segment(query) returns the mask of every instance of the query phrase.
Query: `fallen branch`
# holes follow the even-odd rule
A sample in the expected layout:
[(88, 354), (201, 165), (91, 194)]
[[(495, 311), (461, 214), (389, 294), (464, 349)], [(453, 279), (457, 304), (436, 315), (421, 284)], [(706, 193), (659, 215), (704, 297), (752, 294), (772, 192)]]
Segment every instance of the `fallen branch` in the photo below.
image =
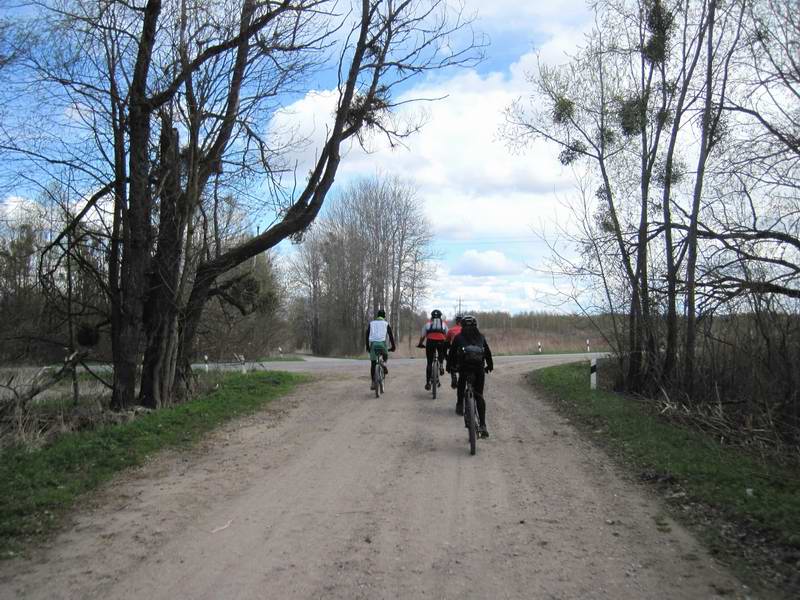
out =
[(14, 394), (15, 398), (6, 402), (0, 406), (0, 418), (1, 418), (12, 412), (15, 408), (23, 408), (37, 395), (56, 384), (68, 374), (74, 370), (77, 364), (84, 360), (88, 353), (87, 351), (76, 351), (65, 358), (64, 363), (57, 371), (51, 373), (51, 367), (44, 367), (37, 372), (26, 391), (22, 393), (9, 385), (5, 386), (9, 388)]

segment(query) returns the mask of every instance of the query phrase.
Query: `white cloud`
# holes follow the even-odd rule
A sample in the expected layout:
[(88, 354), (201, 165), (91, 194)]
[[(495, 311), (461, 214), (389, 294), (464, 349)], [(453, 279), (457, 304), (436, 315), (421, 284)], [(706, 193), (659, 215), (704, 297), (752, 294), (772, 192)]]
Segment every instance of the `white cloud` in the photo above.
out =
[(301, 166), (311, 167), (326, 139), (327, 129), (332, 125), (332, 116), (336, 107), (338, 93), (334, 90), (311, 90), (303, 97), (288, 106), (274, 115), (269, 126), (270, 138), (281, 140), (285, 143), (291, 140), (296, 140), (296, 149), (290, 159), (297, 161)]
[(463, 253), (460, 259), (455, 264), (451, 274), (458, 275), (483, 276), (512, 275), (518, 275), (523, 271), (524, 267), (520, 264), (508, 258), (501, 252), (495, 250), (481, 251), (470, 249)]
[(0, 201), (0, 222), (8, 223), (14, 226), (25, 223), (32, 223), (43, 217), (43, 212), (40, 206), (36, 203), (26, 198), (18, 196), (12, 195)]
[(498, 133), (504, 122), (503, 112), (516, 98), (529, 91), (528, 85), (498, 73), (482, 76), (472, 70), (447, 80), (418, 87), (405, 93), (401, 100), (436, 97), (444, 99), (426, 105), (428, 120), (421, 132), (410, 138), (405, 149), (391, 149), (377, 137), (371, 153), (352, 152), (342, 161), (342, 175), (350, 176), (375, 170), (375, 166), (412, 175), (419, 187), (434, 190), (455, 186), (465, 193), (478, 194), (502, 191), (548, 191), (568, 184), (555, 152), (544, 144), (536, 144), (527, 155), (513, 155)]
[(549, 274), (541, 274), (526, 268), (513, 275), (459, 275), (446, 263), (439, 263), (434, 285), (422, 309), (426, 311), (438, 307), (449, 317), (454, 316), (460, 306), (463, 313), (471, 312), (500, 310), (515, 313), (526, 311), (555, 310), (553, 280)]
[(476, 13), (479, 24), (505, 30), (516, 29), (532, 32), (546, 28), (550, 23), (577, 22), (584, 20), (588, 12), (587, 0), (560, 0), (556, 2), (521, 2), (517, 0), (493, 0), (489, 3), (484, 0), (463, 0), (467, 14)]

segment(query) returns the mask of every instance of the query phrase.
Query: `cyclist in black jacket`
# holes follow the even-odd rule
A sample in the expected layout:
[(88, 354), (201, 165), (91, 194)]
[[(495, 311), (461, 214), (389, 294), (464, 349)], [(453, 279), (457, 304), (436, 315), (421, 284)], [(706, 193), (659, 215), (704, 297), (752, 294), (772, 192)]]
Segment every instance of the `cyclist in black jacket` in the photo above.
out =
[(456, 410), (457, 414), (463, 415), (464, 409), (464, 393), (468, 374), (473, 376), (473, 385), (479, 416), (480, 424), (479, 433), (482, 438), (489, 438), (489, 433), (486, 424), (486, 405), (483, 393), (485, 381), (485, 374), (493, 371), (493, 360), (490, 348), (485, 338), (478, 329), (477, 322), (474, 316), (469, 315), (462, 318), (461, 323), (462, 328), (461, 333), (454, 338), (449, 350), (447, 365), (447, 372), (458, 372), (459, 376), (457, 393), (458, 400)]

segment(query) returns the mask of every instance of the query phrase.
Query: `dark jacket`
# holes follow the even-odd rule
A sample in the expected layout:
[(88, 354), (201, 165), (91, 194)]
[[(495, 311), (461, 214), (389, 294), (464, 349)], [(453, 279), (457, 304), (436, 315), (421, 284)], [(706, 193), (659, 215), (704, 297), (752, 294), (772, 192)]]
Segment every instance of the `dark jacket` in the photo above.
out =
[(493, 359), (490, 347), (484, 336), (476, 329), (472, 330), (464, 330), (454, 338), (450, 346), (447, 361), (447, 371), (460, 370), (459, 358), (465, 346), (472, 345), (482, 346), (484, 351), (484, 364), (489, 370), (493, 370)]

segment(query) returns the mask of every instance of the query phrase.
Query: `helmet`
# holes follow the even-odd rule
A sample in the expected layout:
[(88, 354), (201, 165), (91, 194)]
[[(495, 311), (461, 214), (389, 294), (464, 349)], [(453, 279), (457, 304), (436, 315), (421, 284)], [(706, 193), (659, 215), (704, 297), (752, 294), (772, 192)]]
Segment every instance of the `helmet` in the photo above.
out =
[(455, 320), (455, 322), (457, 325), (462, 323), (462, 318), (464, 318), (460, 315), (456, 315)]
[(377, 315), (375, 315), (379, 318), (385, 318), (386, 316), (385, 310), (381, 309), (377, 311)]
[(470, 315), (465, 315), (467, 316), (462, 317), (461, 322), (462, 328), (477, 327), (477, 320), (474, 316)]
[(442, 313), (440, 310), (436, 309), (434, 309), (431, 313), (431, 318), (440, 318), (442, 317)]

